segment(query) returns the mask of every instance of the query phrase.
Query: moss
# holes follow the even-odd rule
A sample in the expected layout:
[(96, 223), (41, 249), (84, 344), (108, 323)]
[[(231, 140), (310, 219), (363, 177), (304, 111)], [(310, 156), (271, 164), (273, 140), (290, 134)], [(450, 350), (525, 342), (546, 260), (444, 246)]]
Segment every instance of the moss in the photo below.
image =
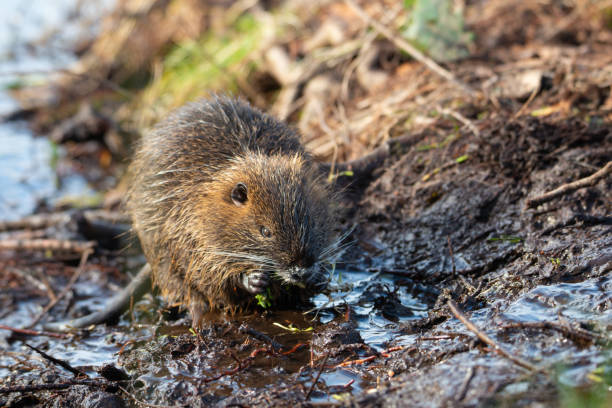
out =
[(177, 45), (168, 52), (161, 63), (161, 73), (155, 75), (152, 81), (136, 99), (134, 108), (137, 120), (137, 127), (141, 128), (151, 126), (159, 117), (189, 101), (205, 96), (211, 92), (234, 93), (238, 90), (238, 78), (244, 78), (257, 67), (253, 53), (260, 49), (263, 31), (261, 22), (248, 13), (237, 19), (234, 24), (221, 34), (209, 31), (197, 40), (191, 40)]

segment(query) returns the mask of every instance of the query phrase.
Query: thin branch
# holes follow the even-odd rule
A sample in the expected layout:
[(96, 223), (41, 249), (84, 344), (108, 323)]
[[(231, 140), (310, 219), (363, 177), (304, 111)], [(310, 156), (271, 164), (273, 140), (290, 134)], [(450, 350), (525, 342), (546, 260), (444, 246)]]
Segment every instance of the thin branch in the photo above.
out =
[[(0, 222), (0, 231), (23, 230), (21, 229), (33, 230), (45, 228), (62, 223), (68, 222), (74, 213), (74, 210), (44, 214), (38, 214), (27, 216), (18, 220), (12, 221), (4, 221)], [(90, 221), (103, 221), (114, 224), (127, 224), (131, 221), (125, 215), (104, 210), (87, 210), (82, 212), (83, 216)]]
[(91, 241), (86, 242), (65, 240), (47, 239), (39, 239), (17, 240), (8, 239), (0, 241), (0, 250), (43, 250), (60, 251), (83, 252), (89, 251), (95, 246), (95, 242)]
[(64, 212), (62, 213), (38, 214), (29, 216), (13, 221), (4, 221), (0, 222), (0, 231), (5, 231), (26, 229), (30, 230), (44, 228), (64, 222), (68, 221), (70, 217), (69, 213)]
[(472, 121), (456, 111), (451, 109), (439, 107), (439, 111), (444, 114), (451, 116), (468, 128), (476, 137), (480, 137), (480, 132), (476, 125)]
[(525, 103), (522, 106), (513, 116), (513, 119), (516, 119), (521, 116), (530, 104), (535, 98), (540, 91), (541, 89), (541, 81), (538, 85), (532, 92)]
[(502, 348), (496, 342), (483, 332), (476, 327), (459, 309), (455, 302), (450, 299), (447, 304), (454, 315), (459, 320), (482, 341), (492, 347), (495, 352), (511, 361), (519, 366), (535, 372), (540, 371), (537, 367), (526, 361), (518, 357), (513, 356), (507, 351)]
[(111, 386), (111, 384), (105, 381), (86, 379), (82, 380), (74, 379), (63, 383), (41, 384), (36, 384), (24, 386), (14, 386), (0, 387), (0, 394), (5, 394), (18, 392), (20, 393), (42, 391), (50, 391), (67, 389), (75, 385), (84, 385), (100, 389), (104, 387)]
[(26, 328), (30, 329), (36, 325), (60, 300), (64, 298), (71, 289), (78, 279), (82, 272), (89, 256), (93, 251), (90, 249), (83, 252), (78, 266), (73, 275), (68, 283), (64, 288), (59, 294), (54, 301), (50, 301), (43, 309), (40, 314), (36, 316), (33, 320)]
[(603, 340), (607, 340), (607, 337), (598, 333), (591, 332), (580, 328), (574, 328), (569, 325), (566, 325), (554, 322), (542, 321), (544, 322), (518, 322), (508, 323), (501, 326), (502, 329), (518, 329), (522, 328), (533, 329), (543, 329), (554, 330), (559, 332), (570, 338), (590, 341)]
[(465, 397), (469, 388), (469, 385), (471, 381), (475, 374), (478, 367), (476, 366), (470, 366), (467, 371), (461, 386), (459, 389), (459, 392), (455, 395), (457, 395), (455, 400), (460, 403)]
[(605, 166), (596, 172), (589, 176), (561, 186), (553, 190), (536, 197), (526, 200), (526, 208), (534, 208), (541, 204), (552, 200), (563, 195), (568, 194), (581, 188), (592, 186), (607, 176), (612, 172), (612, 161), (609, 161)]
[(43, 324), (46, 330), (65, 332), (77, 328), (85, 328), (90, 326), (108, 322), (119, 316), (124, 312), (145, 293), (149, 290), (151, 281), (151, 268), (147, 262), (130, 282), (127, 286), (109, 300), (104, 308), (98, 311), (82, 317), (70, 320)]
[(26, 343), (24, 343), (27, 347), (41, 355), (44, 358), (52, 363), (61, 367), (67, 370), (75, 375), (75, 377), (83, 376), (84, 377), (88, 377), (87, 374), (73, 367), (68, 363), (66, 361), (55, 358), (51, 356), (39, 349)]
[(330, 352), (328, 352), (325, 357), (325, 358), (322, 363), (319, 371), (317, 375), (310, 388), (305, 397), (305, 400), (308, 401), (310, 397), (310, 396), (314, 389), (321, 375), (324, 370), (325, 366), (330, 355)]
[(239, 327), (239, 332), (247, 334), (259, 340), (269, 344), (273, 347), (275, 351), (279, 351), (287, 348), (267, 335), (255, 330), (250, 327), (245, 323)]
[(14, 333), (30, 336), (44, 336), (58, 338), (66, 338), (69, 337), (65, 334), (48, 332), (31, 330), (27, 329), (21, 329), (8, 326), (4, 325), (0, 325), (0, 329), (4, 330), (8, 330)]
[(102, 84), (126, 98), (132, 99), (135, 95), (130, 91), (105, 78), (94, 77), (94, 76), (84, 73), (78, 73), (66, 68), (54, 68), (56, 69), (42, 70), (10, 71), (1, 72), (0, 76), (21, 76), (44, 75), (46, 76), (56, 74), (62, 74), (90, 81), (90, 80)]

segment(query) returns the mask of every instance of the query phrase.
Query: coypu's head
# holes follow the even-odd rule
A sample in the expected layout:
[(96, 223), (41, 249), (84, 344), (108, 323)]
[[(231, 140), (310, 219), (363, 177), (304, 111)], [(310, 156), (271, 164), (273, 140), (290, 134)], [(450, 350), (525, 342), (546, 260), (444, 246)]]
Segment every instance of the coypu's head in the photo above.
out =
[(261, 293), (272, 288), (274, 294), (288, 287), (298, 287), (305, 295), (319, 292), (326, 287), (329, 275), (325, 268), (339, 249), (333, 238), (334, 226), (330, 193), (324, 180), (320, 180), (311, 164), (305, 162), (302, 155), (266, 155), (250, 152), (232, 158), (231, 165), (217, 173), (215, 182), (209, 184), (194, 210), (198, 213), (201, 226), (202, 255), (224, 265), (222, 276), (214, 275), (223, 281), (226, 292), (237, 286), (251, 294)]

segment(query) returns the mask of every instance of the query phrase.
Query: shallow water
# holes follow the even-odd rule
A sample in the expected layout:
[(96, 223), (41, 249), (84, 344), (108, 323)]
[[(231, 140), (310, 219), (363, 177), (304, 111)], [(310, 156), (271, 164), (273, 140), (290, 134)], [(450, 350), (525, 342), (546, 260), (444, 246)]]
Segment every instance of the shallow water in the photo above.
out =
[[(365, 342), (376, 349), (381, 350), (385, 348), (385, 343), (389, 341), (395, 336), (394, 329), (399, 327), (399, 323), (409, 320), (421, 318), (427, 316), (427, 306), (407, 292), (407, 287), (396, 287), (391, 279), (383, 275), (368, 272), (350, 271), (337, 271), (336, 277), (331, 284), (332, 293), (328, 295), (318, 295), (313, 300), (317, 308), (326, 308), (319, 314), (320, 322), (325, 323), (334, 320), (337, 316), (331, 313), (329, 309), (345, 310), (349, 305), (352, 317), (357, 323), (357, 329)], [(401, 316), (396, 320), (390, 320), (383, 315), (380, 307), (376, 307), (375, 302), (380, 299), (380, 295), (384, 296), (385, 291), (396, 293), (401, 305), (407, 308), (410, 312), (406, 316)], [(377, 297), (368, 296), (372, 291), (376, 292)]]
[[(91, 36), (97, 28), (96, 17), (111, 4), (110, 0), (95, 2), (86, 2), (77, 9), (78, 0), (66, 0), (52, 1), (38, 0), (25, 2), (20, 0), (3, 0), (0, 16), (0, 118), (17, 110), (18, 106), (9, 93), (10, 88), (29, 83), (41, 83), (54, 70), (68, 66), (76, 60), (69, 50), (76, 41)], [(33, 212), (39, 203), (46, 199), (51, 205), (62, 196), (92, 194), (84, 178), (69, 169), (64, 169), (58, 174), (56, 166), (63, 153), (63, 149), (53, 145), (44, 137), (35, 137), (24, 122), (0, 122), (0, 220), (15, 219)]]
[(84, 178), (74, 171), (69, 171), (60, 176), (55, 165), (63, 153), (62, 149), (54, 145), (45, 138), (33, 136), (25, 122), (0, 123), (0, 220), (12, 220), (31, 213), (43, 202), (52, 204), (63, 196), (76, 196), (93, 193)]

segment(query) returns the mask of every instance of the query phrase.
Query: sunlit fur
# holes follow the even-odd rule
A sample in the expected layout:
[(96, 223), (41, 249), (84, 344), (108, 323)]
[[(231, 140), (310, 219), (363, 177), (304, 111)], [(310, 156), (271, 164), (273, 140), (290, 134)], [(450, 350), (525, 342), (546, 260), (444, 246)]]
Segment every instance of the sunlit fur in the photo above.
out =
[[(335, 224), (332, 195), (308, 153), (304, 151), (297, 134), (289, 127), (241, 102), (222, 98), (187, 105), (178, 111), (142, 139), (130, 168), (131, 186), (126, 203), (153, 274), (154, 282), (168, 300), (188, 307), (197, 326), (207, 308), (220, 309), (249, 306), (255, 298), (240, 286), (240, 274), (264, 270), (269, 276), (270, 288), (275, 304), (294, 304), (304, 300), (325, 286), (326, 266), (342, 250), (341, 239), (334, 239), (333, 231)], [(248, 188), (247, 200), (242, 206), (232, 202), (231, 191), (237, 183), (244, 183)], [(288, 271), (304, 271), (302, 282), (296, 282)], [(262, 225), (273, 233), (268, 239), (261, 234)]]

